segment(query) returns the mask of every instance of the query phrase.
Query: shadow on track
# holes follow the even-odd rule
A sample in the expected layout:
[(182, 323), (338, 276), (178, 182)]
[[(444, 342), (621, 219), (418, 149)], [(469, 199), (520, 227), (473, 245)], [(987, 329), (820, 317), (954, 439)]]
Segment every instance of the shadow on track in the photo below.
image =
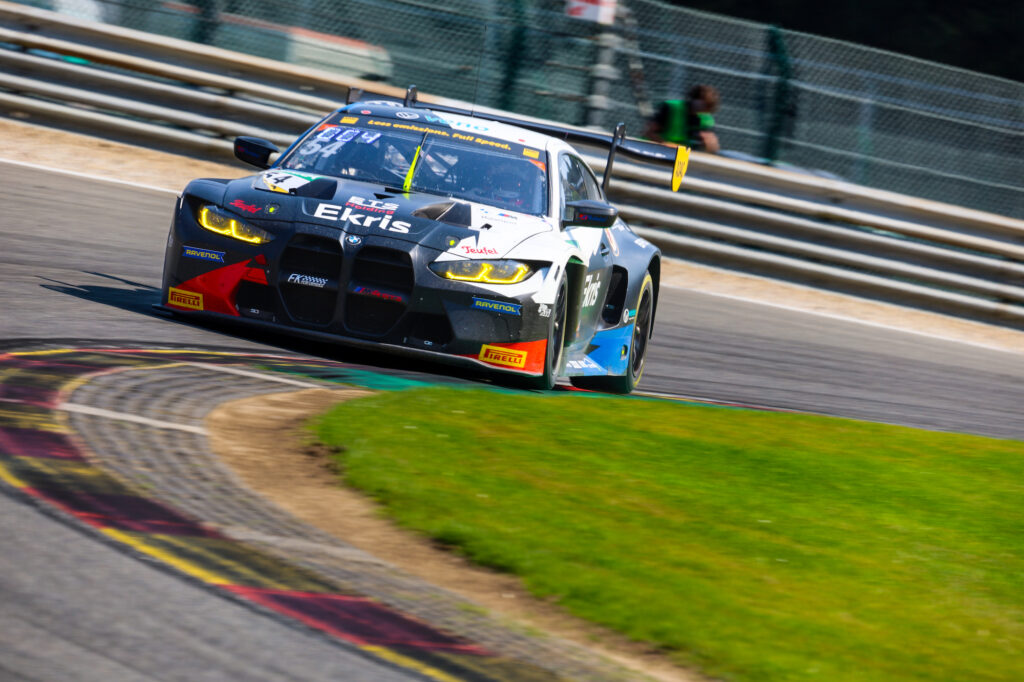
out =
[[(114, 275), (84, 270), (83, 273), (115, 282), (125, 286), (88, 285), (72, 284), (50, 278), (39, 277), (49, 283), (40, 285), (45, 289), (156, 319), (237, 339), (272, 347), (283, 351), (350, 364), (364, 365), (387, 372), (413, 372), (433, 375), (438, 383), (467, 382), (485, 385), (494, 384), (509, 388), (515, 385), (470, 369), (432, 363), (421, 360), (323, 342), (315, 341), (285, 334), (253, 329), (227, 319), (205, 320), (185, 318), (155, 307), (160, 303), (160, 289), (152, 286)], [(169, 340), (175, 337), (174, 332), (169, 330), (167, 336)]]

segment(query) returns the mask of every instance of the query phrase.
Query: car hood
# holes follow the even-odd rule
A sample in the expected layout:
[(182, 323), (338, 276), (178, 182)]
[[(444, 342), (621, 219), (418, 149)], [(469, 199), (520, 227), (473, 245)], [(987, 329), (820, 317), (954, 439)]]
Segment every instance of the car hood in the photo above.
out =
[(552, 231), (554, 227), (542, 217), (500, 209), (494, 207), (422, 192), (405, 193), (379, 184), (320, 176), (291, 171), (269, 170), (256, 176), (233, 181), (227, 185), (223, 204), (253, 222), (265, 220), (298, 222), (338, 229), (346, 234), (379, 235), (420, 244), (446, 252), (451, 257), (476, 258), (501, 258), (517, 245), (535, 234)]

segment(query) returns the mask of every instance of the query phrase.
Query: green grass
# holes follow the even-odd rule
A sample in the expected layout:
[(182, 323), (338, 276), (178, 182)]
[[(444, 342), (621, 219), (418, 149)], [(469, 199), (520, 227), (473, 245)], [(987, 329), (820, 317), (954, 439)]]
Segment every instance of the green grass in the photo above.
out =
[(520, 575), (532, 593), (555, 600), (571, 612), (662, 648), (680, 663), (728, 680), (1024, 680), (1024, 443), (809, 416), (702, 407), (670, 402), (575, 395), (523, 395), (480, 390), (432, 388), (384, 393), (338, 405), (316, 425), (322, 441), (344, 449), (337, 455), (346, 482), (375, 496), (398, 523), (423, 532), (484, 565)]

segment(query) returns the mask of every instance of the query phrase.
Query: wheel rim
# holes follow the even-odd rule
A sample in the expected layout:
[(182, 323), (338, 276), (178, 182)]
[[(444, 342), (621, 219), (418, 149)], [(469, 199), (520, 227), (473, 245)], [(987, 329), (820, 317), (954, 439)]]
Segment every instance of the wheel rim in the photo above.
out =
[(638, 379), (643, 370), (646, 348), (649, 336), (652, 306), (650, 289), (645, 287), (638, 307), (631, 345), (630, 370), (633, 378)]

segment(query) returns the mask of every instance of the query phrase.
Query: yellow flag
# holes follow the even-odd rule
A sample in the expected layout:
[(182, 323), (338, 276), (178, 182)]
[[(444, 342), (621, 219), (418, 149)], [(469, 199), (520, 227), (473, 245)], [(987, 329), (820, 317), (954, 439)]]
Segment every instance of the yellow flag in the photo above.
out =
[(679, 145), (677, 149), (672, 178), (672, 191), (677, 191), (687, 170), (690, 153), (690, 148)]

